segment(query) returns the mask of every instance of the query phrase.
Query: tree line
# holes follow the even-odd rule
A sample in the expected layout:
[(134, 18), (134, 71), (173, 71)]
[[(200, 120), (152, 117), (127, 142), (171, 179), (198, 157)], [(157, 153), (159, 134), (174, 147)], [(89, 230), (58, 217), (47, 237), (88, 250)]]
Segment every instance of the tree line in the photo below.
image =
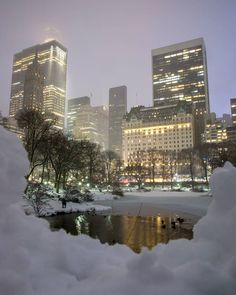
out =
[(77, 141), (66, 136), (63, 131), (55, 127), (56, 119), (52, 114), (43, 114), (35, 110), (29, 110), (23, 109), (18, 112), (16, 119), (19, 127), (24, 130), (23, 144), (28, 154), (30, 165), (29, 172), (26, 176), (27, 180), (31, 181), (35, 178), (42, 183), (45, 182), (52, 182), (58, 193), (60, 188), (64, 189), (69, 186), (75, 186), (79, 183), (90, 186), (102, 184), (110, 185), (117, 182), (121, 164), (119, 157), (112, 151), (101, 151), (101, 147), (97, 144), (86, 140)]
[(30, 165), (29, 172), (26, 176), (28, 181), (32, 181), (34, 178), (42, 183), (47, 182), (53, 183), (57, 193), (60, 188), (66, 189), (69, 186), (87, 185), (91, 187), (95, 185), (100, 186), (106, 185), (118, 186), (121, 176), (128, 177), (140, 187), (143, 183), (147, 182), (155, 185), (158, 179), (164, 184), (168, 182), (172, 189), (175, 180), (176, 174), (189, 176), (193, 191), (197, 176), (200, 177), (208, 183), (209, 176), (215, 168), (223, 165), (225, 161), (229, 161), (236, 165), (236, 145), (228, 142), (219, 144), (202, 144), (194, 148), (185, 149), (178, 152), (172, 151), (162, 151), (154, 149), (144, 150), (138, 150), (130, 156), (128, 165), (123, 167), (122, 162), (118, 156), (111, 150), (102, 151), (98, 144), (85, 140), (75, 140), (68, 137), (59, 129), (55, 127), (56, 119), (52, 114), (45, 113), (43, 114), (35, 110), (29, 110), (23, 109), (17, 113), (16, 118), (18, 125), (24, 132), (23, 143), (28, 154)]
[(231, 142), (223, 142), (221, 143), (204, 143), (193, 148), (184, 149), (178, 152), (170, 150), (163, 150), (161, 151), (154, 148), (146, 150), (138, 150), (129, 156), (129, 162), (124, 172), (126, 175), (135, 179), (139, 187), (148, 180), (148, 182), (154, 185), (157, 181), (162, 182), (162, 185), (169, 183), (172, 190), (175, 180), (176, 182), (176, 175), (185, 176), (189, 177), (192, 190), (196, 189), (195, 188), (196, 179), (202, 179), (208, 186), (209, 177), (215, 168), (223, 166), (226, 161), (230, 161), (234, 165), (236, 165), (236, 145)]

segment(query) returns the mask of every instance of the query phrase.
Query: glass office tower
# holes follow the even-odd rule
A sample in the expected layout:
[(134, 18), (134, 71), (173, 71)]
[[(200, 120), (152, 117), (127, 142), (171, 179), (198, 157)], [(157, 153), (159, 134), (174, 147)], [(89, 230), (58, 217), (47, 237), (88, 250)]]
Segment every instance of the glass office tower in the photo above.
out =
[(70, 99), (68, 100), (67, 109), (67, 131), (68, 135), (73, 135), (73, 132), (76, 120), (78, 116), (78, 113), (83, 106), (90, 106), (90, 97), (86, 96), (82, 97), (81, 97)]
[(164, 107), (177, 105), (181, 101), (185, 101), (191, 105), (193, 109), (194, 121), (195, 145), (201, 144), (201, 135), (204, 131), (205, 126), (204, 115), (210, 113), (208, 82), (207, 67), (206, 52), (203, 38), (196, 39), (152, 50), (152, 67), (153, 73), (152, 77), (153, 87), (153, 101), (154, 107)]
[(205, 41), (201, 38), (188, 41), (161, 48), (152, 50), (153, 87), (153, 100), (154, 106), (162, 106), (173, 105), (183, 100), (194, 104), (197, 109), (207, 112), (209, 112), (209, 105), (208, 84), (207, 69), (206, 54), (204, 42)]
[(64, 128), (65, 103), (66, 89), (67, 56), (67, 49), (56, 40), (54, 40), (41, 44), (25, 49), (14, 55), (12, 75), (11, 94), (9, 116), (12, 117), (16, 116), (17, 111), (23, 108), (24, 89), (25, 79), (25, 75), (28, 68), (33, 62), (37, 52), (37, 60), (40, 66), (40, 69), (45, 77), (43, 95), (43, 111), (52, 112), (57, 118), (57, 127)]

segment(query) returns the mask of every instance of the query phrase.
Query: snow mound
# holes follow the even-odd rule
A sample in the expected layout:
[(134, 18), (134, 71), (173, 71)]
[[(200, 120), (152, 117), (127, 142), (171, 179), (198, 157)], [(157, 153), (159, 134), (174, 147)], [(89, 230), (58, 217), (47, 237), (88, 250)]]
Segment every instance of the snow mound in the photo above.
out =
[(17, 139), (12, 135), (0, 128), (0, 157), (1, 161), (0, 188), (1, 211), (0, 222), (0, 294), (23, 295), (47, 295), (51, 294), (60, 295), (89, 295), (93, 294), (102, 295), (110, 294), (117, 295), (125, 294), (134, 295), (140, 294), (153, 295), (163, 294), (168, 295), (210, 295), (234, 295), (236, 287), (236, 231), (235, 227), (236, 205), (235, 185), (236, 181), (236, 169), (231, 164), (227, 163), (224, 168), (216, 170), (211, 180), (214, 201), (210, 205), (207, 215), (201, 219), (194, 229), (194, 239), (191, 241), (183, 239), (172, 241), (166, 245), (158, 245), (149, 253), (146, 249), (140, 254), (135, 254), (125, 246), (117, 245), (113, 246), (103, 245), (98, 241), (82, 235), (78, 237), (68, 235), (62, 230), (58, 232), (51, 232), (46, 221), (37, 218), (33, 216), (26, 216), (17, 205), (8, 206), (18, 199), (25, 185), (24, 176), (26, 172), (27, 165), (26, 155)]
[(26, 180), (24, 176), (28, 173), (29, 164), (26, 152), (21, 143), (16, 137), (16, 136), (0, 126), (0, 178), (0, 212), (5, 210), (7, 206), (16, 202), (19, 201), (19, 195), (23, 194), (24, 189), (26, 185)]

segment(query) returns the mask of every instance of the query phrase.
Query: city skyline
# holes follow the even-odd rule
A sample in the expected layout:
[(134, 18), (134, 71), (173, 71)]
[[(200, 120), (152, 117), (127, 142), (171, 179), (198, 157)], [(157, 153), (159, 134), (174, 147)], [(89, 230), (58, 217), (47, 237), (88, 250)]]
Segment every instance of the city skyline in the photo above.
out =
[[(1, 59), (0, 108), (4, 115), (8, 115), (10, 95), (11, 72), (13, 55), (26, 48), (42, 42), (49, 36), (56, 39), (68, 48), (68, 72), (67, 99), (86, 95), (91, 96), (92, 105), (108, 104), (109, 88), (127, 84), (127, 97), (128, 107), (141, 104), (148, 106), (152, 106), (152, 87), (151, 50), (200, 37), (204, 38), (206, 46), (208, 66), (210, 102), (211, 108), (219, 116), (223, 113), (230, 113), (230, 99), (236, 95), (236, 46), (232, 41), (236, 31), (233, 21), (233, 16), (236, 6), (235, 1), (202, 1), (168, 1), (122, 1), (118, 2), (101, 0), (97, 3), (93, 1), (70, 1), (64, 6), (61, 1), (50, 1), (47, 5), (48, 9), (42, 14), (40, 8), (43, 4), (25, 0), (18, 2), (13, 0), (1, 5), (0, 19), (1, 27), (0, 35), (5, 37), (0, 50)], [(15, 20), (19, 25), (15, 26)]]

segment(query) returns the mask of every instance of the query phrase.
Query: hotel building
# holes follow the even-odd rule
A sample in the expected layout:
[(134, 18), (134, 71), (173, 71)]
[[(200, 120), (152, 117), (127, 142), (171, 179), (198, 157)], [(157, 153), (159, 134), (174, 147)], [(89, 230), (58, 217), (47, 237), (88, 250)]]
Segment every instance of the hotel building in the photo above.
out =
[(183, 111), (182, 107), (176, 105), (172, 110), (172, 113), (170, 117), (165, 119), (161, 118), (150, 121), (148, 118), (147, 114), (152, 108), (149, 109), (141, 106), (136, 108), (132, 108), (130, 112), (125, 117), (123, 121), (123, 156), (124, 166), (127, 166), (135, 153), (139, 151), (146, 151), (150, 150), (161, 151), (171, 151), (178, 152), (184, 149), (191, 148), (194, 146), (194, 119), (192, 113), (190, 112)]

